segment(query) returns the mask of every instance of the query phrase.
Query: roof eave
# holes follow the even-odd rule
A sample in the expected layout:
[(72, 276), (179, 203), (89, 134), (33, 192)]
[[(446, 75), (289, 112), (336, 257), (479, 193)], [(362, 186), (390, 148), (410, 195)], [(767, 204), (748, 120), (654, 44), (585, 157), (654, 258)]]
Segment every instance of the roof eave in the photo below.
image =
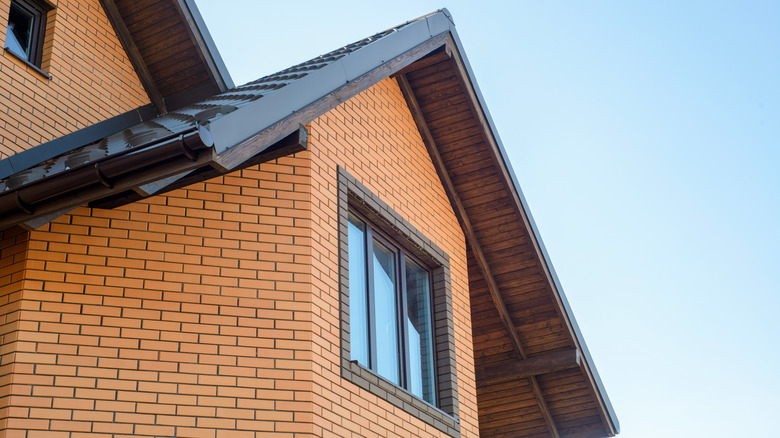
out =
[(137, 108), (89, 126), (36, 146), (30, 149), (14, 154), (0, 161), (0, 179), (4, 179), (13, 174), (26, 170), (50, 159), (78, 148), (98, 141), (112, 134), (149, 120), (153, 119), (156, 115), (151, 103)]
[[(7, 190), (0, 194), (0, 230), (15, 225), (33, 229), (51, 221), (79, 206), (104, 200), (129, 191), (139, 193), (141, 198), (164, 192), (181, 185), (175, 183), (180, 180), (189, 181), (186, 177), (192, 172), (205, 169), (213, 169), (216, 173), (207, 173), (211, 177), (225, 172), (214, 160), (213, 142), (207, 132), (201, 129), (194, 128), (185, 132), (145, 144), (121, 154), (113, 155), (101, 160), (90, 161), (61, 173)], [(307, 149), (308, 136), (305, 127), (299, 126), (292, 134), (261, 146), (255, 155), (246, 159), (245, 164), (256, 164)]]
[(565, 295), (563, 288), (551, 262), (550, 258), (534, 220), (512, 166), (476, 80), (454, 25), (450, 31), (454, 45), (461, 60), (479, 105), (489, 129), (488, 133), (492, 138), (500, 152), (500, 157), (511, 179), (511, 184), (515, 191), (535, 244), (542, 257), (542, 261), (552, 283), (553, 290), (561, 305), (576, 342), (584, 357), (584, 367), (591, 376), (596, 387), (597, 393), (610, 424), (606, 425), (611, 436), (620, 432), (617, 416), (608, 396), (575, 318), (571, 307)]
[[(234, 87), (232, 79), (194, 1), (195, 0), (174, 0), (173, 7), (178, 10), (177, 16), (183, 23), (189, 36), (185, 45), (192, 44), (213, 87), (212, 94), (224, 92)], [(166, 100), (171, 98), (171, 93), (166, 94), (160, 88), (160, 84), (155, 76), (149, 69), (149, 65), (136, 44), (136, 40), (138, 31), (134, 32), (127, 26), (128, 17), (122, 15), (115, 0), (99, 0), (123, 47), (150, 100), (159, 114), (165, 114), (169, 109)]]

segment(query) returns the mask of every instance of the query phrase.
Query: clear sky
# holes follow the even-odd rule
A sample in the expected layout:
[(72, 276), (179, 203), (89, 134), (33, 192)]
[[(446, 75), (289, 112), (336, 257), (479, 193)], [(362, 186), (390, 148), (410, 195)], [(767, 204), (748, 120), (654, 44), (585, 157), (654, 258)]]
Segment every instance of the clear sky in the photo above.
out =
[(480, 87), (621, 424), (621, 437), (777, 437), (780, 397), (780, 1), (524, 1), (502, 2), (403, 0), (389, 2), (197, 0), (198, 6), (237, 85), (261, 77), (442, 7), (450, 10)]

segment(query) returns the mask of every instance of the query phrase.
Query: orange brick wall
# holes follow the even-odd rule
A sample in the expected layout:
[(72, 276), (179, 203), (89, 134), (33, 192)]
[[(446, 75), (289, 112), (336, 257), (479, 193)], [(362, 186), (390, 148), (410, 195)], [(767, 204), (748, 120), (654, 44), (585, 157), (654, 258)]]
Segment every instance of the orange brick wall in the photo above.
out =
[(0, 254), (0, 280), (16, 272), (5, 259), (25, 263), (23, 288), (4, 288), (21, 297), (21, 323), (5, 334), (20, 342), (3, 344), (0, 381), (6, 408), (0, 411), (0, 427), (10, 436), (37, 436), (35, 431), (53, 430), (94, 435), (333, 437), (354, 436), (441, 436), (438, 430), (340, 378), (337, 212), (337, 165), (341, 165), (450, 255), (455, 316), (462, 435), (478, 436), (464, 238), (398, 88), (393, 80), (386, 80), (311, 123), (310, 150), (114, 210), (79, 209), (30, 234), (26, 246), (5, 245)]
[(2, 357), (2, 362), (15, 368), (7, 416), (0, 424), (12, 436), (24, 436), (23, 431), (52, 430), (103, 434), (171, 436), (255, 436), (253, 431), (268, 431), (264, 436), (293, 436), (293, 432), (311, 432), (311, 374), (310, 249), (308, 225), (309, 185), (297, 179), (308, 174), (309, 160), (285, 157), (272, 164), (216, 179), (115, 210), (79, 209), (30, 234), (23, 297), (25, 327), (15, 335), (28, 341)]
[[(0, 159), (148, 103), (148, 98), (121, 46), (110, 23), (101, 8), (99, 0), (57, 0), (57, 7), (48, 14), (42, 68), (53, 78), (47, 79), (5, 51), (0, 49), (0, 152)], [(0, 41), (4, 45), (6, 34), (6, 22), (11, 0), (0, 0)]]
[[(24, 287), (24, 271), (28, 238), (28, 233), (17, 227), (0, 231), (0, 419), (5, 418), (11, 409), (8, 396), (12, 390), (11, 383), (14, 372), (19, 372), (19, 368), (13, 364), (10, 354), (18, 348), (19, 341), (18, 337), (20, 325), (20, 317), (22, 313), (22, 302), (21, 298)], [(29, 365), (18, 365), (23, 368), (28, 367), (27, 373), (29, 373)]]

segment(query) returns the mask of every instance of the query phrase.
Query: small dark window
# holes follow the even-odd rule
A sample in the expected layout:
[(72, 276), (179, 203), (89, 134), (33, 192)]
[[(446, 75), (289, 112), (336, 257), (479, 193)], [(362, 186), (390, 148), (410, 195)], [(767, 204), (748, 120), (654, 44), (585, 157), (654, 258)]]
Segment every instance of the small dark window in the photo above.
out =
[(10, 7), (5, 44), (7, 50), (19, 58), (37, 67), (41, 66), (43, 42), (46, 23), (46, 14), (51, 8), (48, 4), (29, 0), (12, 0)]

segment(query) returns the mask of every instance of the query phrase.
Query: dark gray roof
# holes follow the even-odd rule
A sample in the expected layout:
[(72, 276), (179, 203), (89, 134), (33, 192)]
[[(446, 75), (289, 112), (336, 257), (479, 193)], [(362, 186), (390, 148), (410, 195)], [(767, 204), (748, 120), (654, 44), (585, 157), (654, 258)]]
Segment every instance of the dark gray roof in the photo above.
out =
[(76, 136), (71, 145), (62, 145), (64, 138), (45, 143), (25, 152), (23, 161), (14, 156), (0, 161), (0, 193), (18, 186), (56, 175), (70, 169), (109, 157), (130, 152), (193, 130), (200, 126), (207, 127), (216, 120), (268, 95), (337, 61), (344, 57), (397, 31), (413, 22), (413, 20), (402, 25), (389, 29), (294, 66), (258, 79), (158, 117), (122, 129), (96, 141), (92, 140), (87, 144), (79, 142), (86, 136)]

